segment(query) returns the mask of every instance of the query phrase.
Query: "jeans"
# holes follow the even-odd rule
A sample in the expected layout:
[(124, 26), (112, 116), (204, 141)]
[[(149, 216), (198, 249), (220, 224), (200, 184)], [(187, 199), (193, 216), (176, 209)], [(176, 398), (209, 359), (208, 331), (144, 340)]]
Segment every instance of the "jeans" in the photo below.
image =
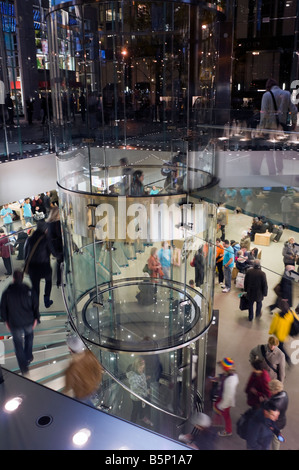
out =
[(219, 283), (222, 283), (224, 279), (223, 268), (223, 261), (219, 261), (221, 262), (216, 263), (216, 266), (218, 270), (218, 277)]
[(7, 233), (9, 233), (13, 231), (13, 222), (9, 223), (6, 223), (4, 224), (6, 229)]
[(44, 296), (50, 298), (52, 286), (52, 269), (50, 264), (46, 265), (40, 265), (42, 266), (35, 265), (33, 268), (32, 264), (29, 269), (29, 275), (33, 290), (34, 290), (38, 299), (39, 299), (40, 295), (40, 283), (41, 279), (45, 279)]
[(171, 267), (169, 266), (170, 267), (164, 266), (162, 266), (162, 270), (164, 275), (163, 279), (170, 279), (171, 277)]
[(7, 274), (10, 275), (12, 274), (12, 268), (11, 261), (10, 257), (6, 258), (2, 257), (3, 261), (6, 271)]
[(231, 289), (231, 283), (232, 271), (232, 267), (228, 267), (224, 266), (224, 274), (225, 286), (227, 289)]
[(22, 374), (28, 372), (28, 367), (29, 363), (32, 359), (33, 337), (34, 337), (33, 332), (33, 324), (21, 327), (10, 327), (11, 333), (12, 334), (16, 357)]
[[(253, 305), (255, 301), (250, 301), (249, 299), (249, 304), (248, 308), (249, 312), (249, 320), (252, 320), (254, 316), (253, 307)], [(256, 301), (256, 317), (259, 317), (261, 314), (262, 305), (262, 301)]]

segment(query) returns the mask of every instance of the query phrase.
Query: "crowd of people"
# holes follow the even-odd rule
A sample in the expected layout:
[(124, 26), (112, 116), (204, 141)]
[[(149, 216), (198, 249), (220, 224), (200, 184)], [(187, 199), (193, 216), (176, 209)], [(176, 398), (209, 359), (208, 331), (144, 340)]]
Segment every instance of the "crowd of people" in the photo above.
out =
[[(286, 426), (286, 412), (288, 405), (288, 396), (284, 386), (286, 362), (291, 367), (291, 362), (284, 345), (295, 323), (299, 321), (293, 295), (293, 284), (298, 275), (296, 268), (299, 250), (294, 238), (290, 237), (283, 245), (282, 256), (284, 272), (276, 288), (277, 299), (269, 308), (269, 313), (274, 313), (269, 326), (269, 340), (267, 344), (255, 346), (248, 354), (252, 368), (244, 391), (247, 396), (247, 404), (252, 410), (248, 426), (247, 449), (268, 449), (272, 442), (272, 449), (280, 447), (280, 431)], [(31, 288), (23, 282), (23, 272), (16, 270), (13, 275), (13, 282), (4, 292), (1, 300), (1, 317), (7, 324), (13, 336), (16, 354), (21, 371), (25, 376), (32, 358), (33, 329), (40, 320), (38, 303), (41, 278), (45, 279), (44, 305), (47, 309), (51, 304), (52, 272), (50, 257), (54, 256), (57, 261), (57, 286), (61, 281), (59, 267), (63, 257), (58, 205), (50, 208), (47, 217), (37, 221), (37, 225), (25, 242), (23, 251), (26, 270), (31, 280)], [(243, 276), (243, 284), (236, 286), (246, 293), (248, 298), (248, 318), (251, 322), (254, 317), (254, 304), (256, 304), (255, 317), (260, 318), (264, 298), (268, 296), (268, 285), (266, 273), (262, 269), (257, 248), (251, 248), (253, 225), (259, 221), (253, 220), (250, 228), (242, 233), (239, 241), (216, 238), (216, 269), (218, 281), (226, 294), (232, 289), (233, 269)], [(217, 394), (214, 401), (214, 414), (223, 418), (225, 425), (224, 430), (218, 432), (217, 437), (231, 436), (233, 431), (230, 413), (230, 408), (235, 405), (239, 380), (234, 361), (229, 357), (224, 357), (219, 364), (223, 372), (213, 379), (217, 384)], [(152, 278), (170, 279), (173, 260), (172, 248), (168, 242), (163, 242), (160, 248), (153, 247), (147, 262), (149, 274)], [(144, 389), (142, 393), (135, 392), (146, 399), (149, 393), (145, 373), (145, 361), (140, 359), (127, 373), (131, 389), (138, 386)], [(208, 430), (213, 421), (200, 416), (193, 420), (197, 430), (192, 437), (182, 437), (183, 441), (195, 446), (200, 442), (199, 434)], [(140, 418), (145, 424), (152, 425), (141, 400), (132, 395), (132, 419), (135, 423)], [(19, 315), (19, 307), (14, 304), (21, 298), (26, 298), (24, 315)], [(20, 336), (25, 334), (25, 345), (21, 348)], [(293, 332), (294, 336), (299, 334), (299, 330)], [(39, 209), (38, 200), (35, 204)], [(4, 230), (0, 229), (5, 236)]]
[[(12, 275), (13, 268), (12, 267), (11, 256), (17, 252), (17, 260), (24, 260), (24, 248), (26, 240), (32, 233), (37, 222), (44, 220), (49, 217), (51, 209), (58, 206), (58, 198), (57, 191), (54, 190), (31, 197), (26, 197), (18, 203), (18, 213), (11, 208), (9, 204), (4, 204), (0, 212), (0, 216), (2, 220), (3, 224), (0, 228), (0, 255), (2, 258), (5, 269), (5, 276)], [(14, 208), (16, 208), (14, 203)]]
[[(17, 360), (22, 374), (27, 375), (28, 367), (33, 358), (32, 354), (33, 340), (33, 331), (36, 325), (40, 321), (39, 304), (41, 279), (45, 279), (44, 293), (43, 297), (45, 308), (49, 308), (54, 303), (51, 299), (52, 281), (53, 276), (51, 262), (52, 255), (56, 260), (57, 266), (56, 280), (58, 288), (61, 283), (61, 273), (60, 269), (63, 257), (62, 237), (58, 206), (52, 206), (49, 211), (47, 219), (38, 220), (36, 226), (32, 226), (22, 245), (22, 251), (24, 262), (24, 267), (12, 271), (11, 254), (14, 247), (13, 242), (9, 241), (8, 235), (4, 233), (4, 229), (0, 227), (0, 245), (1, 253), (8, 275), (13, 274), (13, 281), (2, 293), (0, 310), (1, 318), (6, 324), (12, 335)], [(28, 274), (31, 285), (24, 281), (24, 274)]]

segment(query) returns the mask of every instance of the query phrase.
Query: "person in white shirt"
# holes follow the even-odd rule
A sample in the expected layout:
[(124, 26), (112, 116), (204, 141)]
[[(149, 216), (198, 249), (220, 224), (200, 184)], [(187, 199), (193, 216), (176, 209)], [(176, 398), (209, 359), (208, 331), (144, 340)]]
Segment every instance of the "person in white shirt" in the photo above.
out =
[(232, 423), (230, 413), (230, 408), (235, 406), (236, 402), (236, 392), (239, 381), (238, 375), (235, 371), (235, 365), (233, 360), (229, 357), (226, 357), (219, 362), (219, 364), (223, 370), (223, 374), (220, 374), (218, 381), (219, 383), (219, 394), (218, 398), (215, 402), (213, 407), (215, 412), (223, 417), (225, 425), (225, 429), (218, 432), (219, 436), (223, 437), (232, 436)]

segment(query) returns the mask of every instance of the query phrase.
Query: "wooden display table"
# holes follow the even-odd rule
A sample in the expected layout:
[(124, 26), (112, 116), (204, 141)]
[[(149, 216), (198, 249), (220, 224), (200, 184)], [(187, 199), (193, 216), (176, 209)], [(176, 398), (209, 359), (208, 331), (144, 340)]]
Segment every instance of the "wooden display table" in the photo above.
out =
[(267, 233), (256, 233), (255, 236), (254, 243), (258, 245), (269, 246), (270, 244), (271, 233), (269, 232), (265, 232)]

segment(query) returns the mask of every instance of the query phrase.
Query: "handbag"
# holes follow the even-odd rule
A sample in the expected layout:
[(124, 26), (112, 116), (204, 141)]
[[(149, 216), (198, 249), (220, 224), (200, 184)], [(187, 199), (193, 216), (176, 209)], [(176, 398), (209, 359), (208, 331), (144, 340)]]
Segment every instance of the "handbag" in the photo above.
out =
[(247, 293), (243, 293), (242, 295), (241, 293), (240, 299), (239, 308), (241, 311), (248, 310), (249, 306), (249, 302), (248, 300)]
[(148, 266), (148, 263), (146, 263), (143, 269), (143, 272), (146, 273), (151, 274), (151, 271)]
[(24, 274), (28, 274), (29, 268), (30, 263), (34, 253), (35, 252), (37, 247), (40, 242), (45, 236), (45, 234), (43, 234), (35, 243), (31, 250), (29, 255), (25, 263), (25, 265), (23, 271)]
[(281, 284), (280, 282), (274, 287), (273, 291), (274, 289), (275, 294), (279, 297), (281, 296)]

